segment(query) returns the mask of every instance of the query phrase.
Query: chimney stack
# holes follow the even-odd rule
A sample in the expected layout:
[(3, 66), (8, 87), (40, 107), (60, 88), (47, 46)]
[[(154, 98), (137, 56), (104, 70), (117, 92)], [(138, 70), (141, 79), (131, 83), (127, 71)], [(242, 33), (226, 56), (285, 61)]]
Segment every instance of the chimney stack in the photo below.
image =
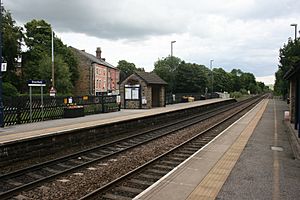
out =
[(102, 52), (100, 47), (97, 47), (96, 52), (96, 58), (98, 59), (102, 59), (101, 56), (101, 54)]

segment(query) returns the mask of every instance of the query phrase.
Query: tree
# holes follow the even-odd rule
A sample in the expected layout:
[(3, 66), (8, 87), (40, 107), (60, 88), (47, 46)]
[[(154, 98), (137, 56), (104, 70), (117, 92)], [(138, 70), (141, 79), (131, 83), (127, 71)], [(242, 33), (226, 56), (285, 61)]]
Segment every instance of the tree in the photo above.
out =
[(232, 84), (232, 91), (239, 91), (243, 88), (241, 88), (240, 80), (240, 76), (244, 73), (239, 69), (233, 69), (230, 73), (231, 80)]
[(282, 48), (280, 48), (279, 53), (279, 61), (278, 70), (275, 74), (276, 79), (275, 80), (274, 90), (277, 95), (281, 95), (285, 97), (286, 97), (288, 90), (289, 84), (288, 86), (288, 81), (284, 79), (284, 76), (288, 71), (292, 67), (298, 65), (296, 64), (300, 62), (300, 39), (298, 38), (295, 40), (289, 39), (287, 44), (284, 44)]
[[(25, 24), (26, 31), (25, 38), (25, 43), (28, 49), (24, 54), (24, 63), (23, 72), (24, 80), (35, 79), (42, 79), (46, 80), (49, 86), (51, 85), (51, 77), (52, 72), (51, 63), (51, 56), (52, 30), (50, 24), (49, 24), (43, 20), (33, 20)], [(73, 86), (79, 75), (77, 67), (78, 66), (78, 62), (76, 58), (73, 54), (71, 50), (65, 45), (62, 42), (58, 37), (54, 37), (54, 48), (55, 58), (54, 62), (55, 70), (55, 86), (58, 92), (64, 94), (70, 94), (72, 90)]]
[(256, 89), (256, 83), (255, 76), (251, 73), (242, 73), (242, 75), (240, 77), (240, 84), (242, 89), (246, 89), (246, 90), (251, 92), (251, 94), (255, 94), (257, 92)]
[(228, 92), (232, 92), (233, 91), (232, 86), (232, 80), (230, 74), (226, 72), (226, 71), (221, 68), (215, 68), (213, 69), (214, 77), (214, 91), (220, 92), (224, 92), (224, 91)]
[(15, 25), (16, 22), (12, 19), (11, 13), (8, 11), (4, 10), (3, 12), (2, 25), (3, 41), (3, 46), (2, 50), (3, 62), (7, 62), (7, 71), (3, 73), (3, 82), (5, 82), (9, 83), (18, 88), (20, 88), (21, 80), (20, 82), (21, 77), (17, 75), (17, 60), (19, 56), (20, 58), (21, 52), (21, 43), (23, 38), (22, 29), (21, 27)]
[(256, 86), (257, 84), (257, 93), (260, 93), (258, 94), (265, 92), (269, 91), (268, 90), (268, 86), (267, 88), (263, 82), (257, 82)]
[(127, 78), (129, 76), (134, 73), (137, 69), (134, 63), (127, 62), (126, 60), (120, 60), (118, 63), (117, 67), (120, 71), (120, 82), (121, 82)]
[(176, 70), (175, 81), (176, 79), (175, 88), (175, 92), (178, 93), (183, 93), (187, 92), (192, 93), (204, 93), (207, 86), (207, 77), (204, 68), (206, 67), (197, 64), (185, 63), (183, 60), (179, 65)]
[(168, 56), (167, 58), (161, 59), (155, 62), (153, 72), (155, 73), (165, 81), (168, 83), (167, 90), (167, 92), (173, 92), (175, 91), (176, 79), (175, 81), (176, 73), (177, 69), (181, 61), (179, 58), (172, 56)]
[(288, 81), (283, 78), (285, 74), (286, 73), (282, 70), (284, 69), (279, 68), (275, 74), (275, 78), (274, 91), (276, 95), (281, 95), (285, 97), (287, 95), (288, 91)]

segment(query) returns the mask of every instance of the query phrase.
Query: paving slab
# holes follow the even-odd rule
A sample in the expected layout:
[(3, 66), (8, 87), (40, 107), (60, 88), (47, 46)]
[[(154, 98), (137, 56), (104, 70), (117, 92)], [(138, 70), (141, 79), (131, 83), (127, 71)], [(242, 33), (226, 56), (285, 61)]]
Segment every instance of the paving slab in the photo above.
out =
[(300, 185), (300, 161), (295, 159), (289, 142), (288, 135), (289, 130), (284, 121), (284, 111), (289, 110), (286, 102), (278, 100), (270, 100), (270, 101), (262, 118), (248, 142), (237, 163), (222, 188), (216, 199), (256, 199), (260, 200), (271, 199), (299, 199)]
[[(136, 197), (135, 199), (152, 200), (166, 199), (173, 200), (180, 200), (189, 198), (191, 194), (192, 194), (213, 168), (235, 142), (251, 121), (256, 119), (258, 122), (267, 104), (267, 100), (264, 100), (239, 120), (228, 128), (219, 136), (188, 159), (182, 164), (173, 170), (152, 186)], [(214, 175), (210, 177), (208, 184), (202, 187), (206, 192), (210, 192), (211, 189), (215, 190), (217, 185), (222, 185), (218, 176), (223, 176), (227, 174), (228, 170), (221, 168), (233, 165), (225, 163), (217, 169)], [(232, 156), (235, 156), (234, 152), (229, 154), (228, 155), (227, 160), (232, 160)], [(210, 194), (206, 195), (203, 199), (207, 199)], [(191, 199), (199, 199), (199, 195), (195, 198), (190, 198)]]

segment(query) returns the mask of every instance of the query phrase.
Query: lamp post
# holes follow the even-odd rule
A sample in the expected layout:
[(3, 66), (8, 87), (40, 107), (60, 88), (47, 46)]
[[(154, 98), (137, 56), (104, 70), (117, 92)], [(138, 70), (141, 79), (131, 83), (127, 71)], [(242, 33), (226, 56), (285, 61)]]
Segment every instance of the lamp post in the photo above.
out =
[(171, 57), (173, 57), (173, 43), (177, 42), (175, 41), (171, 41)]
[[(55, 86), (55, 81), (54, 66), (54, 32), (51, 27), (51, 60), (52, 64), (51, 69), (52, 73), (51, 74), (51, 81), (52, 85), (51, 90), (54, 90), (56, 93)], [(39, 29), (44, 28), (49, 28), (47, 27), (39, 26), (35, 27)], [(55, 92), (54, 95), (55, 97)]]
[(211, 93), (213, 93), (213, 74), (212, 65), (214, 60), (210, 60), (210, 64), (211, 74)]
[(54, 69), (54, 38), (53, 40), (54, 33), (52, 29), (51, 30), (51, 44), (52, 54), (51, 52), (52, 56), (51, 55), (52, 59), (52, 77), (51, 75), (52, 79), (52, 87), (55, 88), (55, 84)]
[(2, 1), (0, 0), (0, 68), (1, 66), (0, 75), (0, 126), (3, 127), (4, 127), (4, 114), (3, 99), (2, 94), (3, 96), (2, 78)]
[(289, 26), (294, 26), (295, 28), (295, 42), (297, 38), (297, 24), (292, 24)]

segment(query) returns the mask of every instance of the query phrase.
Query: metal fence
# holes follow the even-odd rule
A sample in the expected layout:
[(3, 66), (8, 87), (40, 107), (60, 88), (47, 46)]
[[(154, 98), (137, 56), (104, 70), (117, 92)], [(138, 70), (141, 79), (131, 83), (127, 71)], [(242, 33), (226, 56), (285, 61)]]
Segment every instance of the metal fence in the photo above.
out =
[[(214, 98), (219, 98), (219, 95), (216, 93), (207, 93), (206, 95), (199, 93), (178, 93), (174, 94), (168, 93), (166, 95), (166, 104), (172, 104), (185, 102), (185, 97), (193, 97), (195, 101), (200, 100), (202, 100)], [(174, 97), (172, 96), (175, 95)]]
[[(3, 99), (4, 107), (4, 125), (7, 126), (11, 125), (28, 123), (33, 122), (63, 118), (64, 114), (64, 108), (66, 108), (68, 104), (70, 97), (43, 97), (43, 105), (40, 96), (36, 96), (32, 97), (32, 102), (30, 106), (30, 98), (26, 96), (22, 97), (11, 97)], [(92, 96), (76, 97), (72, 97), (72, 105), (84, 106), (84, 113), (85, 115), (117, 111), (119, 110), (119, 106), (117, 103), (117, 95), (110, 95), (108, 96)]]

